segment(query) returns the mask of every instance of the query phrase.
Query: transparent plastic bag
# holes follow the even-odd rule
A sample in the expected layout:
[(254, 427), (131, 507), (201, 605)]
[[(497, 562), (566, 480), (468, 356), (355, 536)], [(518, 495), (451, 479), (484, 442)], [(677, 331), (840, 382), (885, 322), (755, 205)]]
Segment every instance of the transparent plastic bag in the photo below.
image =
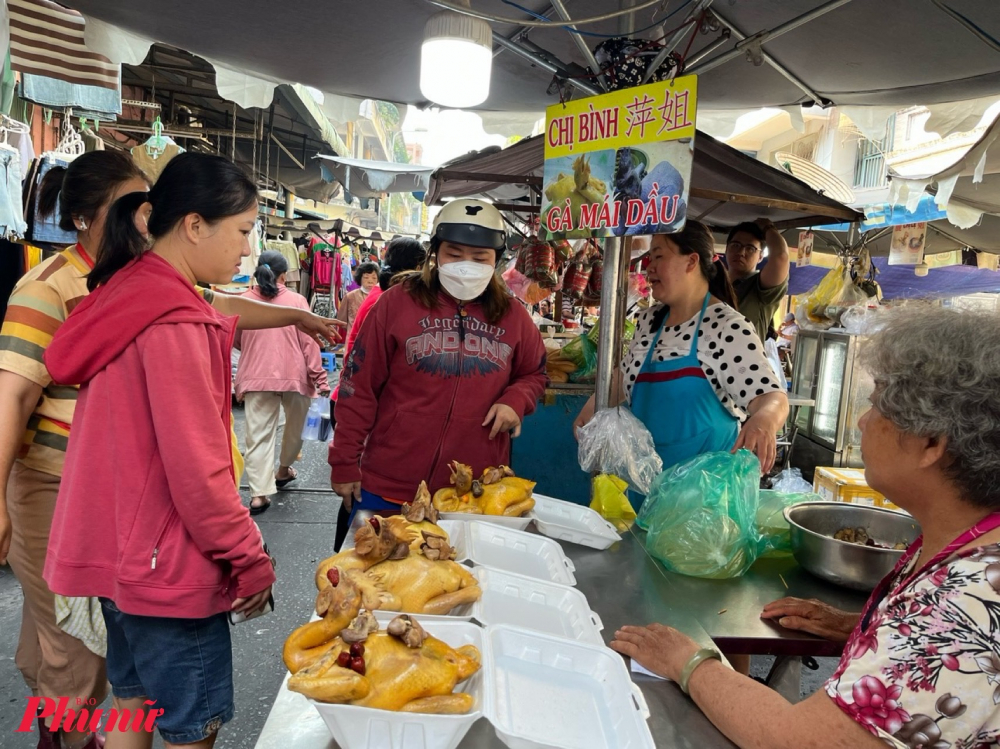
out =
[(797, 468), (788, 468), (783, 471), (771, 482), (771, 491), (787, 494), (810, 493), (813, 491), (813, 487), (803, 478), (801, 470)]
[(759, 494), (760, 464), (755, 455), (743, 449), (734, 454), (717, 452), (703, 454), (659, 476), (654, 483), (638, 515), (638, 525), (647, 530), (646, 549), (669, 570), (689, 576), (718, 579), (737, 577), (745, 573), (757, 558), (760, 540), (757, 525)]
[(760, 536), (758, 547), (758, 557), (775, 558), (791, 555), (791, 546), (789, 528), (783, 514), (785, 508), (804, 502), (823, 501), (820, 496), (811, 492), (788, 492), (761, 490), (760, 501), (757, 513), (757, 529)]
[(593, 479), (592, 501), (590, 507), (615, 526), (620, 533), (629, 529), (636, 519), (636, 514), (625, 493), (629, 484), (618, 476), (606, 474), (600, 474)]
[(598, 411), (588, 423), (579, 429), (579, 442), (578, 455), (581, 468), (586, 472), (612, 474), (627, 480), (636, 490), (647, 495), (654, 480), (662, 470), (662, 460), (656, 452), (652, 436), (644, 424), (625, 407), (620, 406)]

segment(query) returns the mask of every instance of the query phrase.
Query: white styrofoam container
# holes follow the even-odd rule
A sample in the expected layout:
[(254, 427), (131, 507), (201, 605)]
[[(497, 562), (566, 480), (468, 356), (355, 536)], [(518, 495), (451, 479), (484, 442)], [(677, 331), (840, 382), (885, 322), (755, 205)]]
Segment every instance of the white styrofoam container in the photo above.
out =
[(594, 510), (589, 507), (541, 495), (534, 494), (536, 504), (533, 510), (535, 525), (541, 534), (562, 541), (566, 541), (602, 550), (607, 549), (621, 538), (615, 527)]
[(495, 728), (497, 736), (511, 749), (653, 749), (654, 742), (647, 724), (649, 710), (640, 690), (632, 681), (621, 657), (609, 649), (504, 625), (487, 628), (486, 636), (492, 670), (485, 714)]
[(647, 723), (649, 712), (639, 687), (633, 683), (621, 657), (609, 649), (507, 625), (497, 625), (482, 629), (467, 622), (426, 622), (426, 631), (455, 647), (473, 643), (481, 652), (482, 669), (455, 689), (474, 695), (474, 709), (465, 715), (412, 714), (347, 705), (312, 702), (342, 749), (455, 749), (476, 720), (485, 716), (494, 727), (498, 738), (512, 749), (652, 749), (654, 745)]
[(575, 585), (574, 565), (567, 557), (558, 543), (546, 537), (478, 522), (465, 523), (467, 545), (465, 558), (473, 563), (565, 585)]
[(517, 530), (524, 530), (531, 523), (534, 518), (532, 510), (519, 517), (513, 517), (468, 513), (440, 513), (440, 519), (447, 521), (473, 521), (489, 523)]
[(483, 591), (481, 600), (471, 605), (471, 614), (474, 619), (484, 625), (507, 624), (601, 646), (605, 643), (600, 633), (604, 626), (597, 614), (591, 610), (586, 598), (581, 592), (573, 588), (479, 565), (472, 571)]
[[(455, 691), (470, 693), (475, 699), (473, 709), (465, 715), (436, 715), (382, 710), (358, 706), (312, 702), (342, 749), (455, 749), (475, 722), (482, 716), (487, 699), (487, 682), (492, 671), (488, 661), (488, 647), (485, 642), (485, 631), (478, 626), (467, 622), (430, 621), (422, 615), (419, 619), (427, 632), (454, 647), (471, 644), (480, 649), (482, 668), (468, 680), (456, 686)], [(390, 612), (378, 612), (377, 617), (383, 626), (395, 615)]]

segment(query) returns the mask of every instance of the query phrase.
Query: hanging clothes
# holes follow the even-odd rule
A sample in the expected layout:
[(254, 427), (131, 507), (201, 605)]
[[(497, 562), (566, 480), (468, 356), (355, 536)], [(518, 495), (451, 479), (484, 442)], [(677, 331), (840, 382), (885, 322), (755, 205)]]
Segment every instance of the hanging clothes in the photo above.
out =
[(45, 242), (60, 245), (76, 244), (77, 238), (76, 231), (65, 231), (59, 227), (61, 212), (61, 200), (57, 198), (55, 209), (51, 215), (43, 217), (38, 214), (40, 192), (38, 188), (47, 173), (54, 167), (67, 167), (74, 156), (52, 152), (48, 152), (41, 157), (38, 170), (33, 185), (32, 214), (33, 218), (31, 228), (30, 238), (37, 242)]
[(154, 184), (170, 160), (185, 150), (170, 140), (162, 152), (157, 156), (148, 153), (145, 144), (132, 148), (131, 152), (134, 162), (150, 181)]
[(314, 252), (312, 259), (312, 286), (314, 290), (330, 289), (335, 270), (335, 264), (339, 259), (339, 255), (335, 260), (334, 253), (329, 249), (329, 245), (324, 246), (328, 249), (319, 249)]
[(297, 284), (300, 280), (300, 260), (298, 250), (292, 241), (276, 240), (268, 240), (266, 243), (266, 250), (279, 252), (286, 260), (289, 268), (286, 274), (286, 282), (289, 284)]
[(27, 226), (23, 215), (22, 198), (22, 181), (20, 153), (17, 149), (7, 145), (0, 144), (0, 237), (8, 239), (25, 237)]

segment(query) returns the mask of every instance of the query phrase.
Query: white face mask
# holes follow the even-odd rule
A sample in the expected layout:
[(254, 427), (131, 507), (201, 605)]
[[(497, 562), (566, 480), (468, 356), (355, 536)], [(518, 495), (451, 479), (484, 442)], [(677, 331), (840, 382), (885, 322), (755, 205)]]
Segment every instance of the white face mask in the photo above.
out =
[(469, 301), (477, 298), (485, 291), (495, 271), (492, 265), (467, 261), (460, 261), (441, 265), (437, 268), (440, 281), (444, 289), (454, 298), (461, 301)]

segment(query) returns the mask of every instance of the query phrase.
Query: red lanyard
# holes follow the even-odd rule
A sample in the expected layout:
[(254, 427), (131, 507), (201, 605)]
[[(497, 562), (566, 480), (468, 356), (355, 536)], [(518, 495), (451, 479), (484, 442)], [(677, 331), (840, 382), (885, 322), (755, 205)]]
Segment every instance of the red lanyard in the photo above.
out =
[[(988, 515), (961, 534), (930, 560), (895, 585), (895, 590), (901, 590), (925, 573), (929, 569), (947, 558), (955, 552), (1000, 526), (1000, 512), (995, 512)], [(864, 610), (861, 622), (862, 631), (868, 628), (871, 614), (890, 592), (899, 576), (921, 548), (923, 540), (922, 534), (910, 547), (899, 561), (893, 571), (880, 585), (873, 594)]]

